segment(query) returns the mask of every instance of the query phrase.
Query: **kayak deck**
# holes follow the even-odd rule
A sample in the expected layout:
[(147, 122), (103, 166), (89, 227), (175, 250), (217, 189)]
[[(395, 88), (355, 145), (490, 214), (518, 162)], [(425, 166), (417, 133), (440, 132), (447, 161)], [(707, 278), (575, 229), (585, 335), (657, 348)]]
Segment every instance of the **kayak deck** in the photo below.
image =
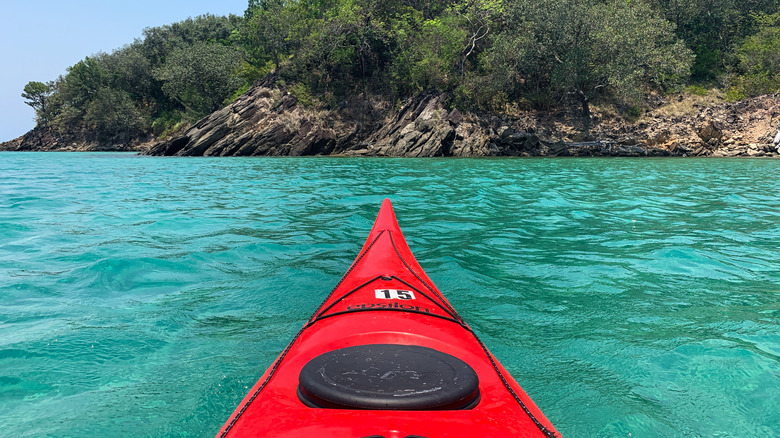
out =
[(472, 331), (424, 272), (412, 254), (400, 230), (389, 200), (385, 200), (367, 240), (358, 256), (339, 283), (244, 399), (219, 433), (218, 437), (380, 437), (391, 438), (414, 437), (558, 437), (553, 426)]

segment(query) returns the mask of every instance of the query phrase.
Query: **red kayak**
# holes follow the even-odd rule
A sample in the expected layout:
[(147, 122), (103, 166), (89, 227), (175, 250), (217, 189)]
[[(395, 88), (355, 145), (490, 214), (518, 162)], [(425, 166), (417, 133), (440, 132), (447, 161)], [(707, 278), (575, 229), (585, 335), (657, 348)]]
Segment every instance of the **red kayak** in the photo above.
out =
[(390, 201), (385, 199), (365, 245), (340, 282), (244, 399), (221, 430), (218, 437), (346, 438), (559, 437), (553, 426), (442, 295), (414, 258), (398, 226)]

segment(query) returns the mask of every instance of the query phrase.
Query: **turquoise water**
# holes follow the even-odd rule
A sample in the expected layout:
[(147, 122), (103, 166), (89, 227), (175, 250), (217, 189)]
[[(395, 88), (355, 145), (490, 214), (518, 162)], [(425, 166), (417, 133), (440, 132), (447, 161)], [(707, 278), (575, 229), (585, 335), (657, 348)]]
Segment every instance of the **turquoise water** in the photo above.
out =
[(383, 197), (390, 197), (413, 252), (435, 282), (565, 437), (778, 437), (780, 406), (780, 160), (607, 159), (426, 160), (302, 158), (187, 159), (142, 157), (129, 154), (1, 153), (0, 168), (0, 436), (100, 437), (117, 436), (212, 437), (249, 389), (338, 280), (363, 243)]

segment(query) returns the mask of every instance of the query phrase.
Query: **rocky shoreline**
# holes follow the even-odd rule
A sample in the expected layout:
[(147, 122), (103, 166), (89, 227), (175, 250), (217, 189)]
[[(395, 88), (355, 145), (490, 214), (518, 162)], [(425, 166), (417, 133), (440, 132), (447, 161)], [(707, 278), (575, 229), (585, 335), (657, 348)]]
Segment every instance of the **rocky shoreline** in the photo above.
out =
[(177, 136), (163, 141), (110, 144), (58, 138), (42, 129), (36, 129), (12, 141), (0, 144), (0, 150), (115, 151), (135, 151), (156, 156), (292, 156), (315, 155), (410, 157), (569, 156), (652, 156), (777, 157), (778, 153), (772, 144), (775, 126), (780, 119), (780, 95), (767, 95), (732, 103), (724, 102), (708, 105), (693, 103), (686, 111), (670, 110), (663, 104), (633, 123), (604, 111), (594, 111), (594, 128), (588, 137), (576, 130), (577, 115), (563, 112), (522, 111), (507, 117), (461, 112), (450, 107), (448, 95), (429, 92), (420, 94), (396, 110), (383, 101), (344, 102), (338, 110), (323, 110), (302, 105), (292, 93), (272, 82), (263, 82), (256, 85), (230, 105), (202, 119)]
[(46, 128), (37, 127), (17, 138), (0, 144), (0, 151), (37, 152), (145, 152), (148, 148), (145, 144), (149, 139), (120, 142), (103, 142), (91, 139), (85, 133), (81, 132), (63, 134), (54, 132)]
[(398, 110), (386, 110), (381, 104), (350, 106), (342, 110), (322, 112), (302, 106), (292, 94), (271, 84), (259, 84), (231, 105), (206, 117), (179, 136), (167, 141), (153, 144), (146, 153), (154, 155), (203, 156), (301, 155), (380, 156), (403, 157), (569, 156), (778, 156), (777, 152), (771, 143), (775, 118), (780, 117), (779, 95), (764, 96), (739, 102), (693, 108), (690, 114), (665, 116), (663, 111), (632, 124), (617, 116), (597, 114), (597, 128), (593, 137), (582, 136), (575, 128), (577, 115), (529, 111), (509, 119), (463, 112), (449, 108), (447, 95), (423, 92)]

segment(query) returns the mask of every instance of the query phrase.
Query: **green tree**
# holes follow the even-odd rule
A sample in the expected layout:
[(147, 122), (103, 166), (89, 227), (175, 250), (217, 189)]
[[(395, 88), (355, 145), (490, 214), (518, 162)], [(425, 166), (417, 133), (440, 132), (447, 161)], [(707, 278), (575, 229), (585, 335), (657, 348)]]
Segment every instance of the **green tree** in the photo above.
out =
[(397, 89), (415, 92), (428, 89), (436, 89), (442, 91), (450, 91), (456, 87), (463, 68), (465, 42), (469, 36), (463, 25), (465, 21), (462, 16), (452, 13), (448, 13), (433, 19), (424, 20), (419, 27), (419, 31), (408, 33), (406, 41), (395, 58), (393, 68)]
[(477, 58), (484, 48), (487, 42), (486, 38), (495, 30), (497, 19), (504, 13), (504, 3), (500, 0), (467, 0), (462, 3), (453, 6), (452, 10), (464, 19), (462, 25), (466, 34), (463, 43), (464, 46), (461, 52), (461, 75), (465, 75), (466, 71), (466, 63), (473, 59)]
[(114, 88), (104, 87), (98, 90), (86, 109), (84, 120), (101, 141), (110, 141), (126, 143), (143, 134), (147, 123), (144, 122), (143, 116), (131, 98), (126, 92)]
[(123, 47), (100, 59), (101, 67), (105, 70), (107, 77), (107, 83), (113, 88), (125, 91), (136, 101), (150, 103), (160, 96), (156, 95), (160, 86), (153, 77), (151, 63), (149, 59), (144, 56), (141, 44), (136, 43)]
[(206, 15), (164, 26), (146, 29), (143, 38), (108, 54), (100, 53), (89, 56), (68, 68), (67, 73), (45, 87), (31, 82), (22, 94), (36, 110), (38, 121), (64, 134), (80, 132), (94, 132), (100, 140), (119, 141), (151, 132), (153, 125), (157, 132), (163, 132), (180, 121), (199, 117), (220, 106), (225, 97), (245, 83), (258, 78), (258, 71), (249, 67), (240, 76), (232, 70), (241, 58), (236, 35), (244, 18), (234, 16), (224, 17)]
[(313, 90), (335, 92), (342, 94), (347, 94), (358, 90), (364, 92), (370, 89), (375, 91), (387, 84), (385, 70), (391, 59), (391, 42), (389, 34), (390, 23), (387, 17), (387, 5), (378, 0), (372, 0), (364, 2), (353, 0), (336, 0), (331, 3), (324, 2), (316, 7), (310, 4), (300, 11), (301, 21), (306, 26), (296, 26), (295, 35), (299, 42), (299, 47), (292, 59), (290, 70), (294, 79), (305, 82)]
[(734, 45), (757, 31), (758, 25), (756, 18), (757, 14), (777, 12), (780, 7), (780, 1), (776, 0), (644, 0), (674, 25), (676, 33), (695, 54), (695, 60), (692, 66), (692, 78), (701, 81), (713, 81), (726, 71), (733, 52)]
[(183, 21), (164, 26), (147, 28), (144, 31), (144, 38), (140, 42), (142, 52), (149, 61), (153, 67), (160, 67), (166, 60), (167, 56), (176, 50), (188, 47), (197, 43), (209, 42), (230, 45), (232, 36), (239, 28), (243, 19), (233, 15), (225, 17), (207, 14), (193, 18), (189, 18)]
[(646, 6), (629, 2), (602, 3), (594, 0), (516, 0), (508, 4), (509, 23), (493, 50), (486, 57), (498, 66), (492, 66), (492, 73), (503, 77), (494, 78), (492, 84), (520, 83), (518, 91), (539, 98), (539, 93), (547, 95), (550, 101), (572, 99), (580, 105), (582, 110), (583, 131), (590, 128), (590, 104), (595, 98), (606, 97), (625, 103), (636, 101), (647, 87), (663, 88), (687, 77), (692, 57), (681, 41), (676, 38), (669, 22), (658, 17)]
[(25, 103), (33, 108), (36, 113), (36, 121), (39, 126), (47, 126), (51, 115), (51, 109), (50, 100), (55, 90), (53, 82), (44, 83), (35, 81), (31, 81), (26, 84), (21, 95), (25, 99)]
[(95, 56), (89, 57), (68, 68), (68, 72), (65, 76), (60, 87), (63, 100), (67, 106), (71, 107), (80, 112), (86, 110), (86, 106), (94, 97), (100, 88), (107, 85), (109, 77), (100, 62), (100, 58), (104, 57), (106, 54), (99, 54)]
[(162, 82), (162, 90), (170, 97), (178, 102), (188, 111), (197, 116), (203, 116), (222, 107), (225, 99), (243, 84), (243, 80), (234, 74), (241, 65), (244, 55), (243, 51), (237, 48), (214, 43), (205, 43), (201, 42), (173, 51), (162, 66), (154, 70), (154, 77)]
[(738, 46), (736, 51), (739, 71), (742, 75), (736, 82), (744, 95), (754, 95), (764, 93), (775, 93), (780, 91), (780, 12), (772, 15), (760, 15), (757, 19), (760, 28), (755, 34), (748, 37)]
[(261, 2), (251, 2), (248, 10), (247, 31), (249, 44), (260, 50), (263, 56), (268, 56), (273, 63), (277, 71), (283, 57), (290, 54), (296, 46), (296, 42), (294, 38), (295, 27), (299, 20), (298, 8), (283, 0), (266, 0)]

